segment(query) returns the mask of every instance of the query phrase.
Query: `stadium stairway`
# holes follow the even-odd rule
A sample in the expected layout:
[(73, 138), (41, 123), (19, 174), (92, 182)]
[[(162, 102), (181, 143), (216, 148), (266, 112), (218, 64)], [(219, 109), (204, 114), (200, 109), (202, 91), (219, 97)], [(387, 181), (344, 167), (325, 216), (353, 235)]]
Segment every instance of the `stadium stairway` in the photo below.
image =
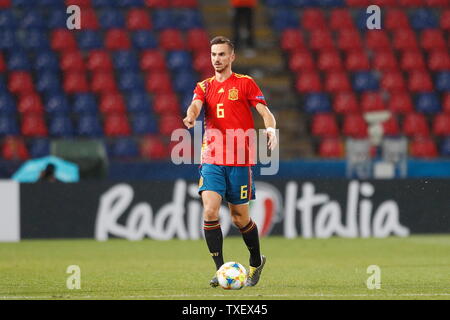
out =
[[(237, 50), (233, 70), (238, 73), (247, 74), (253, 77), (261, 88), (278, 122), (278, 127), (283, 129), (280, 139), (280, 158), (285, 159), (293, 159), (301, 157), (307, 157), (313, 155), (313, 151), (306, 125), (298, 106), (298, 100), (293, 84), (293, 80), (282, 51), (279, 47), (279, 42), (270, 25), (268, 8), (260, 1), (254, 13), (255, 52), (250, 56), (245, 49)], [(205, 27), (211, 37), (222, 35), (232, 39), (232, 10), (229, 0), (200, 0), (199, 3), (205, 23)], [(257, 128), (263, 128), (264, 124), (261, 118), (255, 114), (254, 118)]]

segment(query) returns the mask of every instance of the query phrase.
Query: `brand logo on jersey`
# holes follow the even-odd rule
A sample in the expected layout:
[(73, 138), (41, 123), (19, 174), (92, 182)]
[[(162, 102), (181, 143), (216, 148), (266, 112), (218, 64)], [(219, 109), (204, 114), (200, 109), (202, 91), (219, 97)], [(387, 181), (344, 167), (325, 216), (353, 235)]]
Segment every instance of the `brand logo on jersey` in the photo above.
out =
[(233, 88), (229, 90), (228, 99), (231, 100), (238, 100), (238, 89), (234, 88)]
[(220, 93), (224, 93), (224, 89), (222, 88), (217, 92)]

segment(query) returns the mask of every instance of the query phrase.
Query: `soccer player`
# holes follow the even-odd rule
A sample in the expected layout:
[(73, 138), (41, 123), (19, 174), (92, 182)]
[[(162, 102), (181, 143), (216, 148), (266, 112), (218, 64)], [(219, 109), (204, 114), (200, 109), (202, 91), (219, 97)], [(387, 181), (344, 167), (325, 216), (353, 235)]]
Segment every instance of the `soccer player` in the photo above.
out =
[[(250, 217), (249, 208), (249, 201), (256, 198), (251, 167), (256, 162), (251, 155), (255, 141), (250, 139), (238, 139), (237, 144), (234, 139), (229, 145), (226, 144), (227, 132), (255, 130), (251, 108), (254, 106), (263, 119), (266, 129), (268, 148), (273, 151), (277, 144), (277, 138), (275, 133), (276, 123), (275, 118), (268, 108), (264, 96), (255, 82), (250, 76), (232, 73), (232, 64), (235, 59), (234, 45), (227, 37), (219, 36), (211, 40), (211, 61), (215, 71), (215, 76), (197, 83), (192, 102), (187, 110), (187, 114), (183, 121), (188, 129), (193, 128), (203, 106), (205, 113), (204, 125), (205, 129), (201, 157), (199, 191), (203, 204), (204, 234), (207, 245), (217, 270), (224, 264), (222, 248), (223, 244), (223, 238), (219, 218), (219, 211), (222, 200), (227, 200), (230, 211), (232, 222), (238, 227), (250, 254), (249, 262), (250, 266), (246, 286), (255, 286), (258, 282), (266, 260), (265, 256), (261, 255), (258, 231), (256, 224)], [(219, 283), (215, 275), (209, 284), (213, 287), (217, 287)], [(239, 157), (239, 153), (245, 150), (245, 159)], [(222, 140), (218, 133), (222, 135)]]

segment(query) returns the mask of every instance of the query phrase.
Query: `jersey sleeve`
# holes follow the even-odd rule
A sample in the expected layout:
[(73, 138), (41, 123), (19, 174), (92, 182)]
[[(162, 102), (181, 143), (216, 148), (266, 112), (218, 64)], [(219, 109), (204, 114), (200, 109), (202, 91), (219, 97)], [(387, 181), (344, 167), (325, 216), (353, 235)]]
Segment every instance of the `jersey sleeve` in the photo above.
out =
[(204, 82), (198, 82), (193, 92), (193, 96), (192, 101), (197, 100), (199, 100), (205, 103), (205, 95), (206, 87), (204, 86)]
[(263, 104), (267, 106), (267, 103), (264, 96), (262, 92), (256, 83), (253, 79), (249, 79), (247, 83), (247, 98), (251, 106), (254, 107), (259, 103)]

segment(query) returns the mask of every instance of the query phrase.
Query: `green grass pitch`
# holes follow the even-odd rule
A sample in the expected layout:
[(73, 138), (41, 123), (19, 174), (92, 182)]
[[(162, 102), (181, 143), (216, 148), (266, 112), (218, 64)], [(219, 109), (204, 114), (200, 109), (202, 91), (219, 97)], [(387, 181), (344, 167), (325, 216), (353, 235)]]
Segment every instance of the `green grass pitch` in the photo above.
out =
[[(215, 271), (204, 240), (182, 240), (159, 241), (147, 239), (140, 241), (130, 241), (115, 239), (104, 242), (89, 240), (24, 240), (18, 243), (0, 243), (0, 299), (115, 299), (194, 300), (217, 299), (221, 300), (326, 299), (450, 299), (450, 235), (427, 235), (404, 238), (366, 239), (345, 239), (341, 238), (319, 239), (287, 239), (280, 237), (261, 238), (262, 253), (267, 256), (267, 262), (259, 284), (255, 287), (232, 291), (209, 287), (209, 281)], [(224, 242), (224, 261), (237, 261), (248, 267), (248, 251), (240, 237), (227, 237)], [(81, 289), (68, 289), (66, 285), (67, 278), (72, 276), (66, 272), (69, 265), (79, 265), (81, 272)], [(366, 272), (369, 265), (378, 265), (381, 271), (381, 289), (368, 289), (366, 283), (371, 274)]]

